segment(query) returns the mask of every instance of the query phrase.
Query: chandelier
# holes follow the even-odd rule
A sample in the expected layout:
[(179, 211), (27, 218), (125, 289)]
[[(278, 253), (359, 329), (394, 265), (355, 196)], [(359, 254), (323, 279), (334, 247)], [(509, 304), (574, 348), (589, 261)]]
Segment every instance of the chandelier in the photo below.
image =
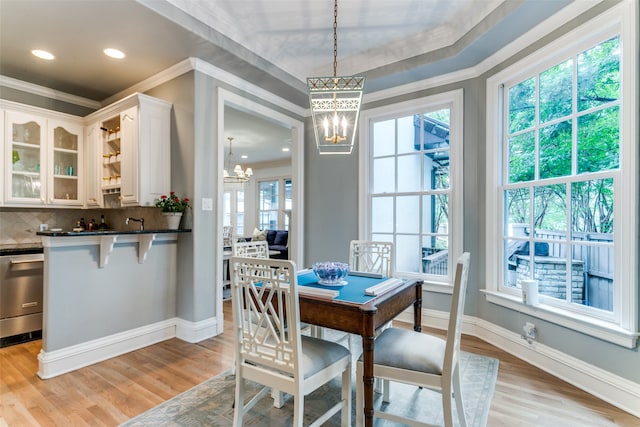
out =
[(333, 26), (334, 46), (333, 77), (313, 77), (307, 78), (312, 116), (317, 147), (320, 154), (350, 154), (354, 146), (360, 108), (365, 79), (365, 76), (337, 76), (337, 0), (334, 0), (334, 22)]
[(223, 173), (223, 177), (224, 183), (244, 183), (248, 181), (253, 174), (252, 168), (250, 166), (245, 170), (243, 170), (240, 164), (235, 164), (232, 171), (234, 173), (230, 175), (229, 171), (233, 162), (232, 142), (234, 138), (232, 137), (228, 137), (229, 143), (229, 151), (225, 167)]

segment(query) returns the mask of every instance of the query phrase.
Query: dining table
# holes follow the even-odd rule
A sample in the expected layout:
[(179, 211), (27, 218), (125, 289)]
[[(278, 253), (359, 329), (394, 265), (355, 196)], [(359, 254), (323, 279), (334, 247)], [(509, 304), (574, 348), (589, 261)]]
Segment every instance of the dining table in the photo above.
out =
[[(341, 331), (361, 336), (363, 350), (362, 357), (364, 374), (362, 379), (364, 386), (364, 426), (369, 427), (373, 426), (374, 378), (373, 372), (376, 330), (396, 317), (405, 310), (413, 305), (413, 330), (421, 332), (422, 289), (423, 281), (419, 279), (394, 279), (372, 275), (360, 275), (356, 272), (347, 276), (343, 286), (324, 286), (319, 284), (314, 272), (298, 273), (300, 321), (317, 326)], [(317, 295), (312, 292), (306, 292), (311, 288), (333, 290), (333, 296)]]

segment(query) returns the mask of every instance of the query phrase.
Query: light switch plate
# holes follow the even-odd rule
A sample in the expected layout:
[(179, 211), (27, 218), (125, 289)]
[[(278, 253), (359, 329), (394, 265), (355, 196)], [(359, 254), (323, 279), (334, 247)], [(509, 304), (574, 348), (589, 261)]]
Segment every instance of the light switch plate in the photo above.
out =
[(209, 198), (203, 198), (202, 201), (202, 210), (205, 211), (212, 211), (213, 209), (213, 199)]

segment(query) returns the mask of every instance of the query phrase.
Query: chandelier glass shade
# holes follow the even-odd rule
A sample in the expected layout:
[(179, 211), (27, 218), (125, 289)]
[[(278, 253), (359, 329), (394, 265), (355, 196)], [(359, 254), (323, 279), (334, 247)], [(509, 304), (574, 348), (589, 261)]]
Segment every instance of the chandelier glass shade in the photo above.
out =
[[(232, 142), (234, 138), (232, 137), (228, 137), (229, 143), (229, 149), (228, 156), (225, 163), (225, 167), (223, 173), (223, 182), (232, 184), (243, 183), (247, 182), (253, 174), (252, 168), (250, 167), (243, 169), (241, 165), (236, 163), (232, 170), (230, 166), (234, 163), (233, 161)], [(231, 171), (232, 173), (228, 172)]]
[(337, 0), (334, 0), (334, 50), (333, 77), (313, 77), (307, 78), (311, 111), (317, 147), (320, 154), (347, 154), (351, 153), (355, 144), (355, 137), (365, 80), (365, 76), (337, 76)]

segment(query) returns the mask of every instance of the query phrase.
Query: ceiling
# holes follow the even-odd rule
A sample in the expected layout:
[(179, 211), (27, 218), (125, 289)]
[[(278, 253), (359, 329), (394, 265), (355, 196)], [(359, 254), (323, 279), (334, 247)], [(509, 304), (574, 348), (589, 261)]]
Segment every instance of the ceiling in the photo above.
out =
[[(268, 90), (297, 105), (307, 109), (306, 77), (333, 75), (333, 1), (323, 0), (0, 0), (0, 75), (92, 100), (102, 102), (144, 80), (188, 58), (199, 58)], [(366, 75), (365, 94), (381, 90), (477, 65), (510, 42), (575, 0), (340, 0), (338, 15), (338, 75)], [(105, 47), (115, 47), (124, 51), (128, 56), (121, 60), (110, 59), (101, 52)], [(32, 56), (29, 51), (36, 48), (48, 50), (56, 56), (55, 61), (44, 61)], [(242, 128), (229, 130), (237, 134), (249, 125), (245, 119), (239, 122)]]

